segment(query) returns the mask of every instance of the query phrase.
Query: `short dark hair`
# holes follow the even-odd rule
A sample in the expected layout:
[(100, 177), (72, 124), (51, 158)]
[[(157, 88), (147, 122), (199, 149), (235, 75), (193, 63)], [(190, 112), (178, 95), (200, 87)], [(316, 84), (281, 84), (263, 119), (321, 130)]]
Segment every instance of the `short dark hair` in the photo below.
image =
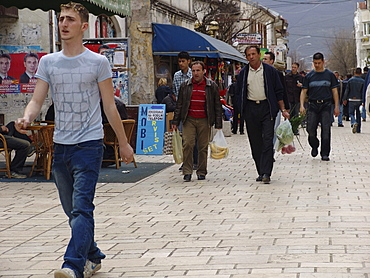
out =
[(191, 69), (193, 67), (191, 66), (198, 64), (202, 66), (202, 70), (204, 70), (206, 67), (204, 62), (202, 61), (196, 60), (198, 61), (193, 61), (190, 66)]
[(368, 71), (368, 67), (366, 65), (363, 69), (364, 72), (367, 72)]
[(359, 67), (355, 69), (355, 74), (359, 74), (358, 75), (362, 74), (362, 69)]
[(10, 60), (11, 60), (11, 57), (8, 53), (0, 52), (0, 58), (6, 58)]
[(300, 65), (298, 62), (293, 62), (292, 65), (294, 64), (297, 65), (298, 69)]
[(313, 60), (324, 60), (324, 55), (322, 53), (318, 52), (313, 55)]
[(24, 62), (26, 62), (27, 58), (32, 57), (37, 58), (35, 59), (39, 60), (39, 58), (37, 54), (32, 52), (28, 53), (24, 56)]
[(101, 49), (110, 49), (110, 48), (107, 44), (103, 44), (99, 46), (98, 51), (99, 53)]
[(254, 48), (255, 48), (258, 54), (260, 54), (260, 48), (258, 46), (254, 45), (250, 46), (248, 46), (246, 47), (244, 52), (246, 56), (246, 52), (251, 49)]
[(263, 54), (266, 55), (266, 54), (270, 56), (270, 60), (276, 61), (275, 60), (275, 54), (272, 52), (268, 51)]
[(177, 55), (178, 57), (178, 59), (182, 59), (191, 60), (191, 58), (188, 52), (184, 51), (182, 51)]

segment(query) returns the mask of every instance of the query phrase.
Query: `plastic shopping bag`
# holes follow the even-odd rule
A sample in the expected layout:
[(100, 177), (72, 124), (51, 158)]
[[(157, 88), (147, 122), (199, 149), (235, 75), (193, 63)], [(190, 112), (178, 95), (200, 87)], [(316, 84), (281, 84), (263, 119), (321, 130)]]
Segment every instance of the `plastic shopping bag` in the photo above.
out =
[(286, 145), (288, 145), (292, 143), (293, 141), (294, 135), (290, 121), (286, 120), (287, 121), (282, 122), (277, 128), (275, 132), (276, 136), (278, 140), (276, 141), (275, 150), (276, 148), (278, 152), (279, 151)]
[(227, 143), (222, 130), (220, 129), (221, 130), (217, 130), (217, 131), (211, 143), (210, 142), (211, 154), (211, 158), (218, 159), (226, 158), (228, 154), (229, 150), (227, 144)]
[(178, 129), (174, 130), (173, 129), (172, 142), (172, 150), (174, 159), (176, 164), (181, 164), (183, 161), (183, 157), (182, 142), (182, 138)]

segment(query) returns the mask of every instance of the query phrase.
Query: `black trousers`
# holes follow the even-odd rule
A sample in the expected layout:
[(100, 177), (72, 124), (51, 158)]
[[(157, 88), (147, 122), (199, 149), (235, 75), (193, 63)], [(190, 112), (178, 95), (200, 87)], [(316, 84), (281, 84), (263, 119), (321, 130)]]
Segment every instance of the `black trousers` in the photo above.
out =
[(251, 101), (247, 101), (244, 107), (244, 119), (245, 117), (247, 131), (253, 158), (255, 163), (258, 175), (266, 174), (271, 175), (273, 167), (273, 143), (275, 119), (271, 116), (270, 109), (269, 105), (267, 100), (258, 103)]

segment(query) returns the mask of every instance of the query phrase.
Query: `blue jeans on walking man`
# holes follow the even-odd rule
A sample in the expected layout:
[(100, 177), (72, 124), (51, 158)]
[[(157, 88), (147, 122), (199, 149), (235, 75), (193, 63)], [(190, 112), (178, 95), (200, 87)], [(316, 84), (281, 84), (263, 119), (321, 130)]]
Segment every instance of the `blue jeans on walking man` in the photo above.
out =
[(360, 133), (361, 129), (361, 116), (360, 107), (362, 104), (362, 102), (360, 101), (349, 101), (349, 112), (351, 124), (352, 127), (355, 123), (357, 123), (357, 127), (356, 132), (359, 133)]
[(307, 125), (306, 129), (308, 133), (308, 142), (312, 149), (318, 149), (320, 143), (317, 137), (317, 131), (319, 123), (321, 123), (321, 149), (320, 153), (321, 157), (325, 156), (329, 156), (331, 148), (331, 120), (333, 115), (332, 112), (332, 106), (330, 102), (318, 103), (313, 102), (309, 104), (307, 115)]
[(94, 223), (93, 212), (95, 207), (93, 202), (103, 154), (103, 144), (102, 140), (93, 140), (73, 145), (69, 145), (55, 144), (54, 151), (53, 173), (63, 209), (69, 219), (69, 224), (71, 228), (71, 238), (66, 250), (64, 257), (64, 263), (62, 267), (66, 267), (75, 270), (77, 278), (82, 278), (86, 259), (98, 264), (105, 256), (97, 246), (94, 240)]

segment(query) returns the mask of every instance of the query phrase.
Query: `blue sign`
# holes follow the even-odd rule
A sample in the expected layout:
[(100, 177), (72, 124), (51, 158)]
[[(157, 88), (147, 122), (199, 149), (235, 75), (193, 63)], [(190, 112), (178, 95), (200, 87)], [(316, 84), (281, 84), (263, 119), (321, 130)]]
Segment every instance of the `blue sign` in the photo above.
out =
[(161, 155), (163, 151), (166, 114), (165, 111), (165, 104), (140, 104), (139, 108), (138, 119), (137, 137), (136, 148), (136, 154), (153, 155)]

